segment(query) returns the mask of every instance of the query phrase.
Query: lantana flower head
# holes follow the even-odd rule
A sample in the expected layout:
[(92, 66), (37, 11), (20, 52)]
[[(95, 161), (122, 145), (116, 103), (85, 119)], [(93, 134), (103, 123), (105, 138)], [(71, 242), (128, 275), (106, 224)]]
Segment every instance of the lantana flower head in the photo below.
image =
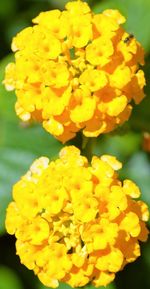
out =
[(123, 269), (126, 264), (134, 261), (140, 254), (140, 248), (139, 241), (146, 241), (148, 235), (148, 231), (145, 224), (149, 217), (148, 209), (146, 203), (135, 199), (140, 197), (140, 191), (136, 184), (129, 180), (120, 181), (116, 171), (121, 168), (121, 164), (114, 156), (105, 155), (98, 157), (94, 156), (90, 164), (86, 158), (80, 155), (80, 150), (73, 146), (63, 148), (60, 152), (60, 157), (56, 160), (50, 162), (48, 158), (42, 157), (35, 161), (32, 165), (30, 169), (13, 188), (13, 200), (7, 208), (6, 226), (8, 233), (16, 235), (16, 248), (22, 264), (34, 272), (45, 286), (54, 288), (58, 287), (60, 281), (68, 284), (74, 287), (83, 286), (91, 282), (95, 287), (104, 286), (108, 284), (114, 279), (117, 272)]
[(143, 88), (145, 84), (144, 72), (138, 66), (144, 64), (144, 56), (143, 49), (133, 35), (129, 35), (123, 28), (121, 24), (125, 22), (125, 18), (116, 10), (105, 10), (103, 13), (97, 14), (92, 13), (87, 3), (80, 1), (68, 2), (64, 11), (54, 10), (40, 13), (33, 21), (34, 26), (26, 28), (15, 36), (12, 43), (12, 49), (15, 54), (15, 62), (10, 63), (6, 68), (5, 85), (8, 90), (15, 90), (17, 95), (16, 110), (17, 115), (24, 121), (28, 121), (32, 119), (41, 122), (46, 130), (58, 139), (63, 142), (73, 138), (78, 131), (82, 130), (84, 135), (88, 137), (96, 137), (100, 134), (110, 132), (123, 123), (129, 118), (132, 108), (131, 101), (134, 100), (136, 104), (140, 102), (144, 96)]

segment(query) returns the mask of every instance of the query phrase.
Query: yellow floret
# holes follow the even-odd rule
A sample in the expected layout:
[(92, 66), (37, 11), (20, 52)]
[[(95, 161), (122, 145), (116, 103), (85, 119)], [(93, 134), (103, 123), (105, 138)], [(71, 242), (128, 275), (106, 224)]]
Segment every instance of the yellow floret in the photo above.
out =
[(13, 192), (13, 200), (8, 206), (6, 218), (6, 228), (9, 234), (15, 234), (16, 240), (16, 249), (22, 264), (34, 272), (45, 286), (52, 288), (58, 287), (60, 282), (64, 282), (74, 287), (80, 287), (84, 286), (90, 282), (95, 286), (106, 286), (115, 278), (115, 274), (123, 268), (128, 263), (132, 262), (140, 256), (140, 250), (139, 241), (146, 241), (149, 233), (144, 222), (149, 220), (149, 213), (147, 205), (143, 202), (133, 200), (140, 195), (138, 187), (130, 180), (126, 180), (122, 183), (119, 179), (116, 171), (121, 168), (121, 163), (113, 156), (105, 155), (98, 157), (94, 156), (90, 164), (86, 158), (80, 154), (80, 150), (73, 146), (65, 147), (60, 151), (59, 158), (54, 161), (49, 162), (49, 159), (45, 157), (40, 158), (32, 164), (29, 171), (14, 185)]
[(71, 120), (77, 123), (81, 123), (86, 121), (90, 119), (91, 119), (92, 115), (93, 116), (96, 104), (94, 99), (90, 98), (86, 98), (82, 100), (81, 104), (77, 105), (71, 112), (70, 116)]
[(104, 87), (107, 83), (107, 79), (106, 75), (104, 71), (102, 71), (95, 69), (86, 69), (81, 75), (79, 81), (82, 84), (88, 86), (89, 90), (92, 92), (96, 91)]
[(132, 197), (133, 198), (139, 198), (141, 194), (139, 189), (137, 185), (133, 182), (130, 180), (126, 180), (122, 183), (124, 184), (123, 188), (126, 194)]
[(111, 60), (110, 56), (111, 57), (114, 51), (112, 42), (110, 42), (112, 41), (106, 38), (108, 37), (102, 36), (104, 37), (99, 37), (96, 39), (86, 47), (86, 58), (89, 63), (96, 66), (98, 65), (101, 67), (102, 67), (108, 63)]
[(26, 28), (20, 32), (13, 38), (12, 45), (12, 49), (15, 54), (15, 61), (7, 66), (4, 83), (7, 90), (16, 90), (17, 101), (15, 107), (17, 115), (24, 121), (37, 121), (41, 123), (46, 131), (47, 131), (63, 143), (75, 137), (80, 130), (86, 137), (97, 137), (101, 134), (110, 132), (129, 119), (132, 109), (132, 99), (137, 104), (141, 102), (144, 97), (144, 93), (143, 88), (145, 84), (144, 72), (140, 68), (144, 63), (144, 50), (134, 36), (127, 33), (121, 25), (125, 20), (118, 10), (108, 9), (98, 14), (94, 14), (86, 2), (80, 1), (67, 2), (64, 12), (57, 9), (51, 11), (41, 12), (38, 16), (33, 19), (33, 26)]

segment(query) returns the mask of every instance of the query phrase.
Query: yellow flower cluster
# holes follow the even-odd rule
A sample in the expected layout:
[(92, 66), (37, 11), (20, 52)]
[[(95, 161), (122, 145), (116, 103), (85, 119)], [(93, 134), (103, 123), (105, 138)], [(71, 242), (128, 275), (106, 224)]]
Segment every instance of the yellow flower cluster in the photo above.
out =
[(125, 22), (125, 18), (116, 10), (106, 10), (100, 14), (93, 14), (86, 2), (78, 1), (68, 2), (64, 11), (54, 10), (40, 13), (33, 21), (34, 26), (26, 28), (13, 39), (12, 45), (12, 49), (15, 53), (15, 63), (11, 63), (6, 67), (5, 85), (8, 90), (16, 90), (17, 99), (16, 106), (16, 113), (24, 122), (33, 119), (42, 123), (44, 128), (62, 142), (65, 142), (74, 137), (79, 130), (83, 130), (83, 134), (88, 137), (96, 137), (102, 133), (110, 132), (129, 118), (132, 108), (131, 101), (133, 100), (138, 103), (144, 98), (143, 88), (145, 84), (144, 72), (138, 67), (144, 63), (143, 49), (133, 36), (128, 34), (120, 25)]
[(149, 217), (148, 209), (145, 203), (139, 200), (134, 200), (140, 196), (139, 188), (130, 180), (120, 181), (116, 171), (121, 168), (121, 164), (114, 156), (105, 155), (98, 157), (94, 156), (90, 165), (85, 157), (80, 155), (80, 150), (73, 146), (69, 146), (62, 149), (60, 153), (60, 158), (54, 161), (49, 162), (49, 159), (45, 157), (40, 158), (33, 163), (30, 169), (13, 188), (13, 202), (11, 202), (7, 210), (6, 225), (7, 231), (11, 234), (15, 234), (17, 239), (16, 244), (17, 253), (20, 257), (22, 263), (37, 274), (42, 283), (47, 286), (54, 288), (58, 286), (60, 281), (64, 282), (74, 287), (83, 286), (90, 282), (96, 286), (105, 286), (114, 279), (116, 272), (123, 269), (126, 264), (134, 261), (140, 254), (140, 250), (139, 241), (146, 241), (148, 235), (148, 231), (145, 224)]

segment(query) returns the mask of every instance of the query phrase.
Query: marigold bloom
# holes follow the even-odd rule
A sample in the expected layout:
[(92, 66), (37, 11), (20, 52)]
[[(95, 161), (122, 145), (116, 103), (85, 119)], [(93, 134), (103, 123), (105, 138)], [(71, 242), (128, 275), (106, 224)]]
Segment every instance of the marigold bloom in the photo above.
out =
[(86, 158), (80, 155), (80, 150), (73, 146), (63, 148), (60, 152), (60, 158), (54, 161), (49, 162), (49, 159), (45, 157), (40, 158), (33, 163), (30, 169), (13, 188), (13, 200), (8, 207), (6, 219), (6, 226), (8, 233), (16, 235), (16, 249), (21, 261), (25, 266), (34, 271), (44, 285), (50, 287), (54, 288), (58, 287), (60, 281), (64, 282), (74, 287), (83, 286), (90, 282), (97, 287), (107, 285), (115, 278), (115, 274), (120, 270), (128, 263), (133, 262), (136, 258), (140, 256), (140, 250), (139, 241), (147, 241), (148, 231), (145, 224), (149, 217), (148, 207), (144, 202), (134, 200), (140, 196), (140, 189), (130, 180), (126, 180), (122, 183), (119, 179), (116, 171), (121, 168), (121, 164), (115, 157), (106, 155), (99, 157), (94, 156), (90, 164)]
[(88, 137), (96, 137), (103, 133), (107, 133), (113, 130), (128, 119), (132, 110), (131, 100), (138, 104), (144, 97), (143, 88), (145, 84), (144, 72), (138, 67), (144, 64), (144, 54), (143, 49), (133, 36), (128, 34), (120, 25), (125, 22), (125, 18), (116, 10), (106, 10), (100, 14), (96, 14), (92, 13), (87, 3), (80, 1), (68, 2), (64, 11), (54, 10), (40, 13), (32, 22), (36, 25), (25, 29), (14, 37), (12, 44), (12, 49), (15, 54), (15, 62), (9, 64), (6, 68), (6, 74), (4, 82), (7, 90), (15, 90), (17, 95), (16, 110), (17, 115), (24, 121), (35, 120), (40, 121), (45, 129), (61, 141), (64, 142), (74, 137), (79, 130), (82, 130), (84, 135)]

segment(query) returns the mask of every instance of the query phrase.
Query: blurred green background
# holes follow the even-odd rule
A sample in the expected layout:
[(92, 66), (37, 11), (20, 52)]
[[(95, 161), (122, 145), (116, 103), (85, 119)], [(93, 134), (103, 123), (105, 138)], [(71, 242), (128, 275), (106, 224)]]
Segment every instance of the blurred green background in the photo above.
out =
[[(36, 277), (19, 262), (19, 258), (15, 254), (15, 238), (6, 234), (4, 226), (5, 212), (7, 205), (11, 199), (11, 190), (12, 186), (26, 171), (34, 159), (42, 155), (52, 158), (56, 157), (62, 145), (42, 129), (40, 125), (33, 125), (29, 127), (25, 127), (17, 118), (14, 111), (15, 94), (6, 92), (1, 82), (4, 77), (4, 68), (11, 58), (10, 46), (12, 37), (23, 28), (31, 24), (31, 19), (37, 15), (40, 11), (57, 8), (62, 9), (67, 1), (63, 0), (0, 0), (0, 68), (0, 289), (42, 289), (47, 288), (40, 284)], [(150, 153), (143, 151), (143, 132), (150, 132), (150, 0), (89, 0), (88, 2), (96, 13), (100, 12), (106, 8), (117, 8), (128, 18), (125, 27), (129, 33), (133, 33), (137, 39), (141, 42), (145, 49), (146, 53), (146, 62), (145, 69), (147, 84), (145, 91), (147, 96), (139, 106), (135, 107), (131, 119), (116, 132), (107, 136), (100, 137), (97, 142), (94, 149), (96, 154), (109, 153), (118, 157), (125, 164), (120, 173), (120, 177), (124, 178), (128, 177), (136, 182), (140, 187), (142, 191), (142, 199), (150, 205)], [(127, 266), (123, 272), (118, 273), (115, 282), (106, 289), (150, 289), (150, 241), (142, 245), (142, 256), (134, 263)], [(70, 287), (61, 283), (60, 288), (66, 289)], [(89, 286), (85, 288), (93, 288)]]

